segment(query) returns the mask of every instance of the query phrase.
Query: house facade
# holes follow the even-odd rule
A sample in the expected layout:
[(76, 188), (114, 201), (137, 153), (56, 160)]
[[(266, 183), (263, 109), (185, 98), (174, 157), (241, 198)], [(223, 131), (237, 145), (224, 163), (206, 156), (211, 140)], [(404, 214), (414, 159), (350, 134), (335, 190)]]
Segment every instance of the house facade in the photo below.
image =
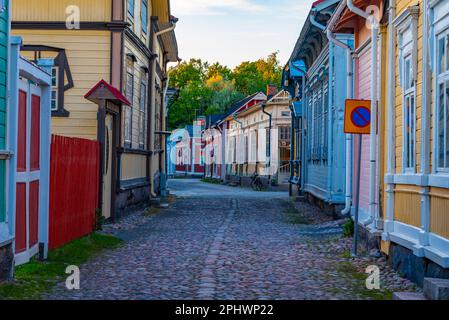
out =
[(204, 146), (205, 176), (223, 181), (224, 182), (232, 179), (233, 161), (230, 152), (233, 148), (231, 144), (236, 139), (230, 139), (231, 123), (236, 115), (240, 112), (266, 101), (267, 97), (264, 93), (258, 92), (243, 99), (233, 104), (225, 114), (211, 117), (206, 117), (206, 124), (205, 128), (202, 132), (202, 138)]
[(204, 176), (204, 158), (202, 132), (205, 127), (205, 117), (201, 117), (193, 122), (193, 125), (189, 125), (182, 129), (177, 130), (176, 135), (178, 138), (176, 141), (175, 149), (173, 157), (175, 164), (175, 174), (180, 175), (202, 177)]
[(292, 154), (292, 163), (290, 183), (297, 186), (300, 192), (310, 201), (318, 204), (329, 213), (339, 215), (345, 207), (348, 190), (347, 185), (351, 182), (346, 179), (348, 156), (346, 137), (343, 131), (344, 109), (345, 101), (352, 91), (351, 82), (347, 81), (349, 67), (352, 75), (352, 66), (347, 57), (347, 48), (353, 47), (353, 36), (342, 33), (336, 34), (334, 43), (329, 40), (325, 30), (330, 17), (330, 13), (334, 12), (340, 1), (317, 1), (313, 6), (306, 21), (287, 66), (284, 71), (284, 88), (290, 92), (292, 99), (291, 113), (293, 129), (292, 134), (295, 153)]
[(117, 219), (128, 210), (148, 204), (151, 199), (158, 199), (165, 184), (165, 140), (166, 110), (165, 95), (167, 83), (167, 63), (179, 60), (174, 29), (177, 20), (170, 13), (170, 2), (166, 0), (128, 0), (48, 1), (44, 4), (28, 0), (16, 0), (12, 8), (12, 32), (22, 35), (24, 42), (21, 54), (32, 60), (47, 58), (55, 60), (52, 72), (52, 134), (102, 141), (98, 106), (84, 97), (101, 79), (118, 90), (129, 100), (129, 105), (123, 104), (117, 111), (116, 122), (111, 120), (112, 133), (118, 136), (112, 175), (115, 182), (110, 208), (103, 210), (102, 214), (107, 219)]
[[(394, 266), (406, 276), (421, 285), (425, 277), (449, 278), (449, 251), (448, 197), (447, 150), (446, 127), (448, 118), (446, 100), (447, 47), (448, 43), (447, 30), (449, 26), (449, 5), (444, 1), (347, 1), (341, 2), (328, 28), (335, 32), (348, 32), (354, 35), (355, 42), (354, 57), (354, 92), (357, 99), (369, 100), (379, 108), (372, 110), (372, 119), (376, 121), (370, 135), (363, 137), (360, 195), (360, 224), (367, 238), (368, 247), (376, 246), (389, 256)], [(371, 8), (379, 8), (374, 11), (375, 25), (369, 20)], [(355, 191), (352, 201), (353, 208), (358, 195)], [(358, 159), (354, 155), (353, 164)]]
[(259, 103), (237, 113), (230, 119), (229, 130), (229, 143), (226, 151), (228, 160), (231, 165), (230, 179), (237, 181), (243, 185), (248, 185), (251, 181), (250, 177), (255, 173), (259, 174), (267, 184), (272, 182), (281, 183), (288, 181), (290, 170), (290, 135), (291, 131), (290, 124), (290, 112), (289, 107), (290, 97), (287, 91), (282, 91), (273, 96), (269, 97), (268, 101)]

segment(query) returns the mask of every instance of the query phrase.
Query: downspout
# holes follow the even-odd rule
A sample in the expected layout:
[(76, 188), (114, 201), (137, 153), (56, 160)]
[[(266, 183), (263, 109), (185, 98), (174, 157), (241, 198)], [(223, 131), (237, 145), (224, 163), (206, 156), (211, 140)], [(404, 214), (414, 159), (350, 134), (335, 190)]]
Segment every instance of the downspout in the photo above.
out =
[[(334, 46), (333, 44), (329, 46), (329, 66), (328, 89), (328, 94), (329, 98), (327, 107), (328, 111), (328, 131), (328, 136), (324, 138), (328, 140), (327, 160), (328, 172), (327, 186), (328, 194), (328, 201), (331, 202), (332, 200), (332, 193), (333, 159), (333, 127), (332, 106), (334, 105), (333, 96), (333, 92), (332, 79), (334, 72), (334, 65), (333, 61), (334, 53)], [(322, 25), (316, 21), (317, 10), (312, 8), (313, 15), (311, 15), (310, 20), (312, 24), (323, 32), (326, 30), (326, 26)], [(324, 89), (323, 92), (324, 95)]]
[(396, 31), (393, 23), (396, 17), (396, 0), (390, 0), (389, 13), (388, 50), (388, 63), (389, 67), (388, 74), (388, 87), (390, 91), (388, 98), (388, 112), (387, 110), (388, 124), (387, 168), (386, 191), (387, 200), (386, 203), (386, 215), (384, 225), (384, 229), (383, 240), (387, 241), (389, 238), (389, 232), (393, 232), (394, 210), (394, 185), (392, 177), (393, 177), (395, 165), (395, 120), (396, 84), (396, 74), (395, 72), (396, 52), (392, 49), (395, 48), (396, 36)]
[(376, 200), (376, 162), (377, 126), (377, 90), (378, 48), (377, 40), (379, 31), (377, 23), (374, 16), (367, 13), (354, 5), (352, 0), (347, 0), (347, 5), (350, 11), (369, 21), (371, 25), (371, 81), (371, 121), (370, 144), (370, 179), (369, 183), (370, 187), (369, 194), (369, 218), (362, 223), (366, 227), (375, 221), (377, 215), (376, 210), (377, 205)]
[[(155, 132), (154, 133), (155, 125), (155, 120), (156, 98), (154, 93), (154, 89), (156, 84), (156, 78), (155, 80), (156, 72), (156, 65), (157, 61), (155, 57), (152, 61), (152, 68), (151, 87), (152, 93), (151, 98), (150, 129), (151, 127), (150, 138), (150, 149), (152, 156), (154, 156)], [(176, 28), (176, 22), (178, 21), (173, 21), (171, 27), (162, 30), (154, 33), (152, 41), (152, 53), (154, 54), (156, 51), (157, 40), (159, 39), (159, 36), (172, 31)], [(159, 197), (154, 193), (154, 183), (151, 183), (151, 187), (150, 192), (151, 197), (155, 198)], [(152, 159), (150, 163), (150, 179), (152, 179), (153, 171), (154, 160)], [(165, 103), (164, 101), (161, 103)]]
[(291, 137), (290, 158), (290, 169), (289, 190), (289, 196), (293, 196), (292, 184), (294, 177), (294, 168), (293, 164), (294, 160), (294, 146), (298, 144), (297, 143), (295, 144), (296, 139), (295, 134), (295, 116), (294, 109), (292, 103), (289, 103), (289, 108), (291, 112)]
[[(352, 69), (353, 65), (352, 56), (353, 51), (352, 51), (351, 47), (335, 38), (335, 34), (331, 30), (337, 22), (337, 19), (342, 12), (338, 12), (334, 14), (334, 15), (326, 31), (328, 40), (332, 43), (346, 50), (346, 62), (347, 72), (346, 95), (348, 99), (353, 97), (352, 90), (353, 74)], [(352, 165), (351, 167), (352, 161), (352, 134), (345, 134), (345, 146), (346, 150), (345, 163), (345, 169), (346, 173), (345, 182), (345, 208), (341, 212), (342, 215), (347, 215), (350, 213), (352, 202)]]
[(271, 180), (271, 139), (272, 121), (272, 114), (266, 112), (265, 107), (266, 109), (266, 105), (264, 102), (262, 105), (262, 112), (268, 116), (269, 117), (269, 121), (268, 144), (267, 148), (268, 148), (267, 152), (268, 158), (268, 169), (269, 167), (268, 178), (270, 182)]

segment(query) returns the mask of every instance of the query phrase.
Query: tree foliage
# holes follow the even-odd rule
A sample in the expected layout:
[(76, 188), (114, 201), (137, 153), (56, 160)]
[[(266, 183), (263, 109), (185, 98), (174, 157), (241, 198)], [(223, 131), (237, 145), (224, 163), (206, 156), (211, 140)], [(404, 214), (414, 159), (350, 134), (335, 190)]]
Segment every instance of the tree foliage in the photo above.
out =
[(240, 100), (249, 95), (260, 91), (265, 92), (268, 84), (280, 85), (281, 79), (282, 69), (277, 58), (277, 53), (273, 53), (266, 58), (251, 62), (243, 62), (232, 70), (226, 66), (224, 66), (217, 62), (211, 65), (207, 62), (204, 62), (200, 59), (192, 59), (188, 62), (184, 62), (170, 71), (170, 86), (177, 89), (177, 94), (173, 97), (169, 103), (169, 125), (171, 129), (179, 128), (191, 123), (197, 117), (201, 115), (221, 114), (226, 112), (232, 104)]

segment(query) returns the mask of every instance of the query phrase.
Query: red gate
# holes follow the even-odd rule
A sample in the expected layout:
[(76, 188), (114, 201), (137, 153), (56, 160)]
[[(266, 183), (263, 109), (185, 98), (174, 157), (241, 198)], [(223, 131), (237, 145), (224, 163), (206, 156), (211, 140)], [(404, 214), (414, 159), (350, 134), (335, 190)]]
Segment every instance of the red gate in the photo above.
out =
[(50, 215), (49, 248), (53, 249), (63, 245), (71, 241), (91, 233), (94, 229), (96, 214), (96, 210), (98, 206), (100, 151), (99, 143), (95, 141), (57, 136), (53, 135), (51, 146), (50, 191)]

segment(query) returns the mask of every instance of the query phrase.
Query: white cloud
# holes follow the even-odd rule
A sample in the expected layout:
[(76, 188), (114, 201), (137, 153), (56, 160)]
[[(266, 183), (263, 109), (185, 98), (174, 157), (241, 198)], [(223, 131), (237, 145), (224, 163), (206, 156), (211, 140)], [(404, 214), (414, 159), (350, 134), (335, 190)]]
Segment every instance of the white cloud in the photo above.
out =
[(235, 10), (254, 13), (257, 12), (263, 12), (267, 9), (262, 5), (252, 3), (250, 0), (172, 0), (172, 11), (174, 15), (182, 16), (183, 15), (224, 15), (229, 10)]

